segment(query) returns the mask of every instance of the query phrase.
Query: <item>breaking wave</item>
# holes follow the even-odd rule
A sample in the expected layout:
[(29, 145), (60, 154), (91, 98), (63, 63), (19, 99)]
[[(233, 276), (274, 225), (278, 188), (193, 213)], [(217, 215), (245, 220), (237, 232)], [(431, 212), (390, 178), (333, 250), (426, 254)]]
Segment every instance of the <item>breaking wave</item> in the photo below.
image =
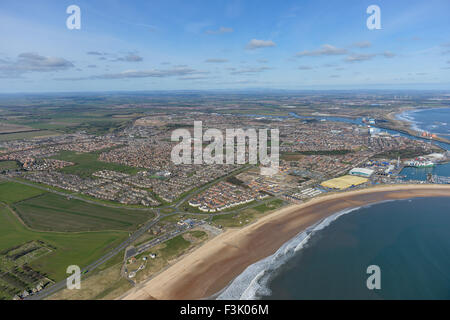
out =
[(399, 114), (396, 115), (396, 119), (409, 122), (411, 126), (412, 129), (419, 132), (423, 132), (426, 131), (419, 127), (421, 123), (417, 121), (415, 117), (414, 118), (414, 114), (425, 110), (423, 109), (415, 109), (417, 110), (412, 110), (404, 111), (403, 113)]
[[(293, 238), (285, 243), (272, 255), (253, 264), (248, 267), (226, 287), (223, 291), (218, 294), (216, 299), (221, 300), (255, 300), (265, 296), (270, 296), (271, 292), (268, 286), (268, 282), (276, 273), (280, 266), (284, 264), (306, 245), (311, 237), (317, 232), (327, 227), (334, 221), (340, 217), (351, 212), (361, 209), (362, 207), (356, 207), (338, 212), (320, 221), (312, 226), (301, 232)], [(369, 205), (363, 207), (369, 207)]]

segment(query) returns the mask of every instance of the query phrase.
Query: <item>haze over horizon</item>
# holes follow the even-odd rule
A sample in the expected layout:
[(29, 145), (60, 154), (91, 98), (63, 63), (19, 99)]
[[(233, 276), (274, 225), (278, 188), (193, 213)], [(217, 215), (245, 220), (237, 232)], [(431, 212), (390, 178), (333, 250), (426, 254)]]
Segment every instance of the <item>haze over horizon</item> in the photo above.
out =
[[(37, 93), (52, 92), (123, 91), (272, 89), (309, 90), (391, 89), (397, 90), (448, 89), (450, 84), (450, 22), (448, 15), (450, 3), (444, 0), (424, 1), (353, 1), (340, 2), (314, 1), (265, 1), (263, 6), (260, 1), (134, 1), (132, 5), (124, 1), (41, 1), (37, 2), (4, 0), (0, 5), (0, 33), (3, 45), (0, 49), (0, 93), (29, 92)], [(381, 30), (369, 30), (366, 25), (367, 7), (374, 4), (381, 8)], [(81, 30), (70, 30), (66, 27), (67, 9), (72, 4), (81, 8)]]

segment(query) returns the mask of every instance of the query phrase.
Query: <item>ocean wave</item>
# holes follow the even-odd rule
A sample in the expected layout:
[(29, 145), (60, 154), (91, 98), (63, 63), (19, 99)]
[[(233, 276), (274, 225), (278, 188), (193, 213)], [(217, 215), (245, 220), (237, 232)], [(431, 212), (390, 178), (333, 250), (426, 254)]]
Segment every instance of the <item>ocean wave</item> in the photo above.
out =
[(427, 120), (424, 122), (419, 121), (416, 114), (426, 112), (437, 110), (440, 111), (446, 110), (450, 110), (450, 108), (431, 108), (429, 109), (422, 109), (408, 110), (396, 115), (396, 119), (399, 120), (406, 121), (410, 123), (412, 129), (419, 132), (424, 132), (432, 130), (437, 130), (438, 135), (449, 135), (445, 133), (445, 129), (450, 130), (447, 129), (448, 123), (439, 121), (439, 115), (436, 116), (438, 119), (431, 124), (428, 123), (432, 120)]
[(396, 115), (397, 120), (405, 121), (410, 123), (412, 129), (419, 132), (423, 132), (426, 131), (421, 128), (420, 127), (421, 123), (417, 121), (415, 117), (414, 116), (415, 113), (417, 113), (427, 110), (425, 109), (418, 109), (414, 110), (408, 110)]
[[(270, 296), (271, 292), (267, 284), (271, 278), (275, 275), (278, 269), (290, 259), (300, 250), (304, 247), (315, 233), (325, 228), (341, 216), (360, 209), (363, 207), (357, 207), (338, 212), (320, 221), (312, 226), (301, 232), (293, 238), (285, 243), (272, 255), (253, 264), (248, 267), (225, 288), (217, 297), (218, 300), (252, 300), (259, 299), (264, 296)], [(369, 207), (369, 205), (364, 207)]]

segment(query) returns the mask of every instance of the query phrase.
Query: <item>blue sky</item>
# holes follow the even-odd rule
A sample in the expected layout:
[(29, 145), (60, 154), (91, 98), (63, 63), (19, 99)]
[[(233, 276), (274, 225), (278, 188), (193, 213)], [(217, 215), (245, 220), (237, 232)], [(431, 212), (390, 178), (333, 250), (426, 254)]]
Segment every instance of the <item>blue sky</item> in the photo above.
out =
[[(2, 0), (0, 4), (0, 92), (104, 91), (127, 90), (168, 90), (264, 88), (300, 90), (305, 89), (450, 89), (450, 0), (411, 1), (349, 0), (344, 1), (300, 0), (266, 1), (260, 0), (122, 1), (115, 0), (61, 1)], [(81, 30), (69, 30), (66, 26), (66, 7), (75, 4), (81, 8)], [(369, 30), (366, 25), (368, 5), (377, 4), (381, 10), (381, 30)]]

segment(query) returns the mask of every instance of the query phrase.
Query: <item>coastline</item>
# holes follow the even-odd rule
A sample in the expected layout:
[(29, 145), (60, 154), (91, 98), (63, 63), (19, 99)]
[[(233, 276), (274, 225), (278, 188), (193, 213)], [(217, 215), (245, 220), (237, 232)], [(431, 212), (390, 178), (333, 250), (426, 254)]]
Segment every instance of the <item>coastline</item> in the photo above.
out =
[(288, 206), (265, 216), (253, 223), (240, 229), (229, 229), (197, 249), (155, 277), (150, 279), (127, 292), (122, 298), (127, 300), (168, 299), (203, 299), (215, 296), (225, 288), (240, 274), (249, 266), (273, 254), (285, 243), (307, 228), (339, 211), (353, 208), (388, 200), (395, 200), (420, 197), (431, 197), (450, 196), (450, 185), (389, 185), (339, 193), (328, 194), (312, 199), (305, 203)]
[[(441, 109), (446, 107), (425, 108), (421, 109), (417, 109), (409, 107), (400, 108), (398, 111), (388, 113), (385, 116), (389, 123), (394, 124), (394, 127), (377, 124), (378, 127), (383, 128), (390, 129), (394, 129), (400, 132), (414, 136), (419, 138), (423, 138), (421, 134), (425, 130), (418, 128), (415, 122), (407, 119), (401, 116), (406, 112), (417, 112), (425, 110), (436, 110)], [(450, 140), (439, 135), (433, 139), (433, 140), (445, 143), (450, 145)], [(431, 140), (430, 138), (425, 140)]]

